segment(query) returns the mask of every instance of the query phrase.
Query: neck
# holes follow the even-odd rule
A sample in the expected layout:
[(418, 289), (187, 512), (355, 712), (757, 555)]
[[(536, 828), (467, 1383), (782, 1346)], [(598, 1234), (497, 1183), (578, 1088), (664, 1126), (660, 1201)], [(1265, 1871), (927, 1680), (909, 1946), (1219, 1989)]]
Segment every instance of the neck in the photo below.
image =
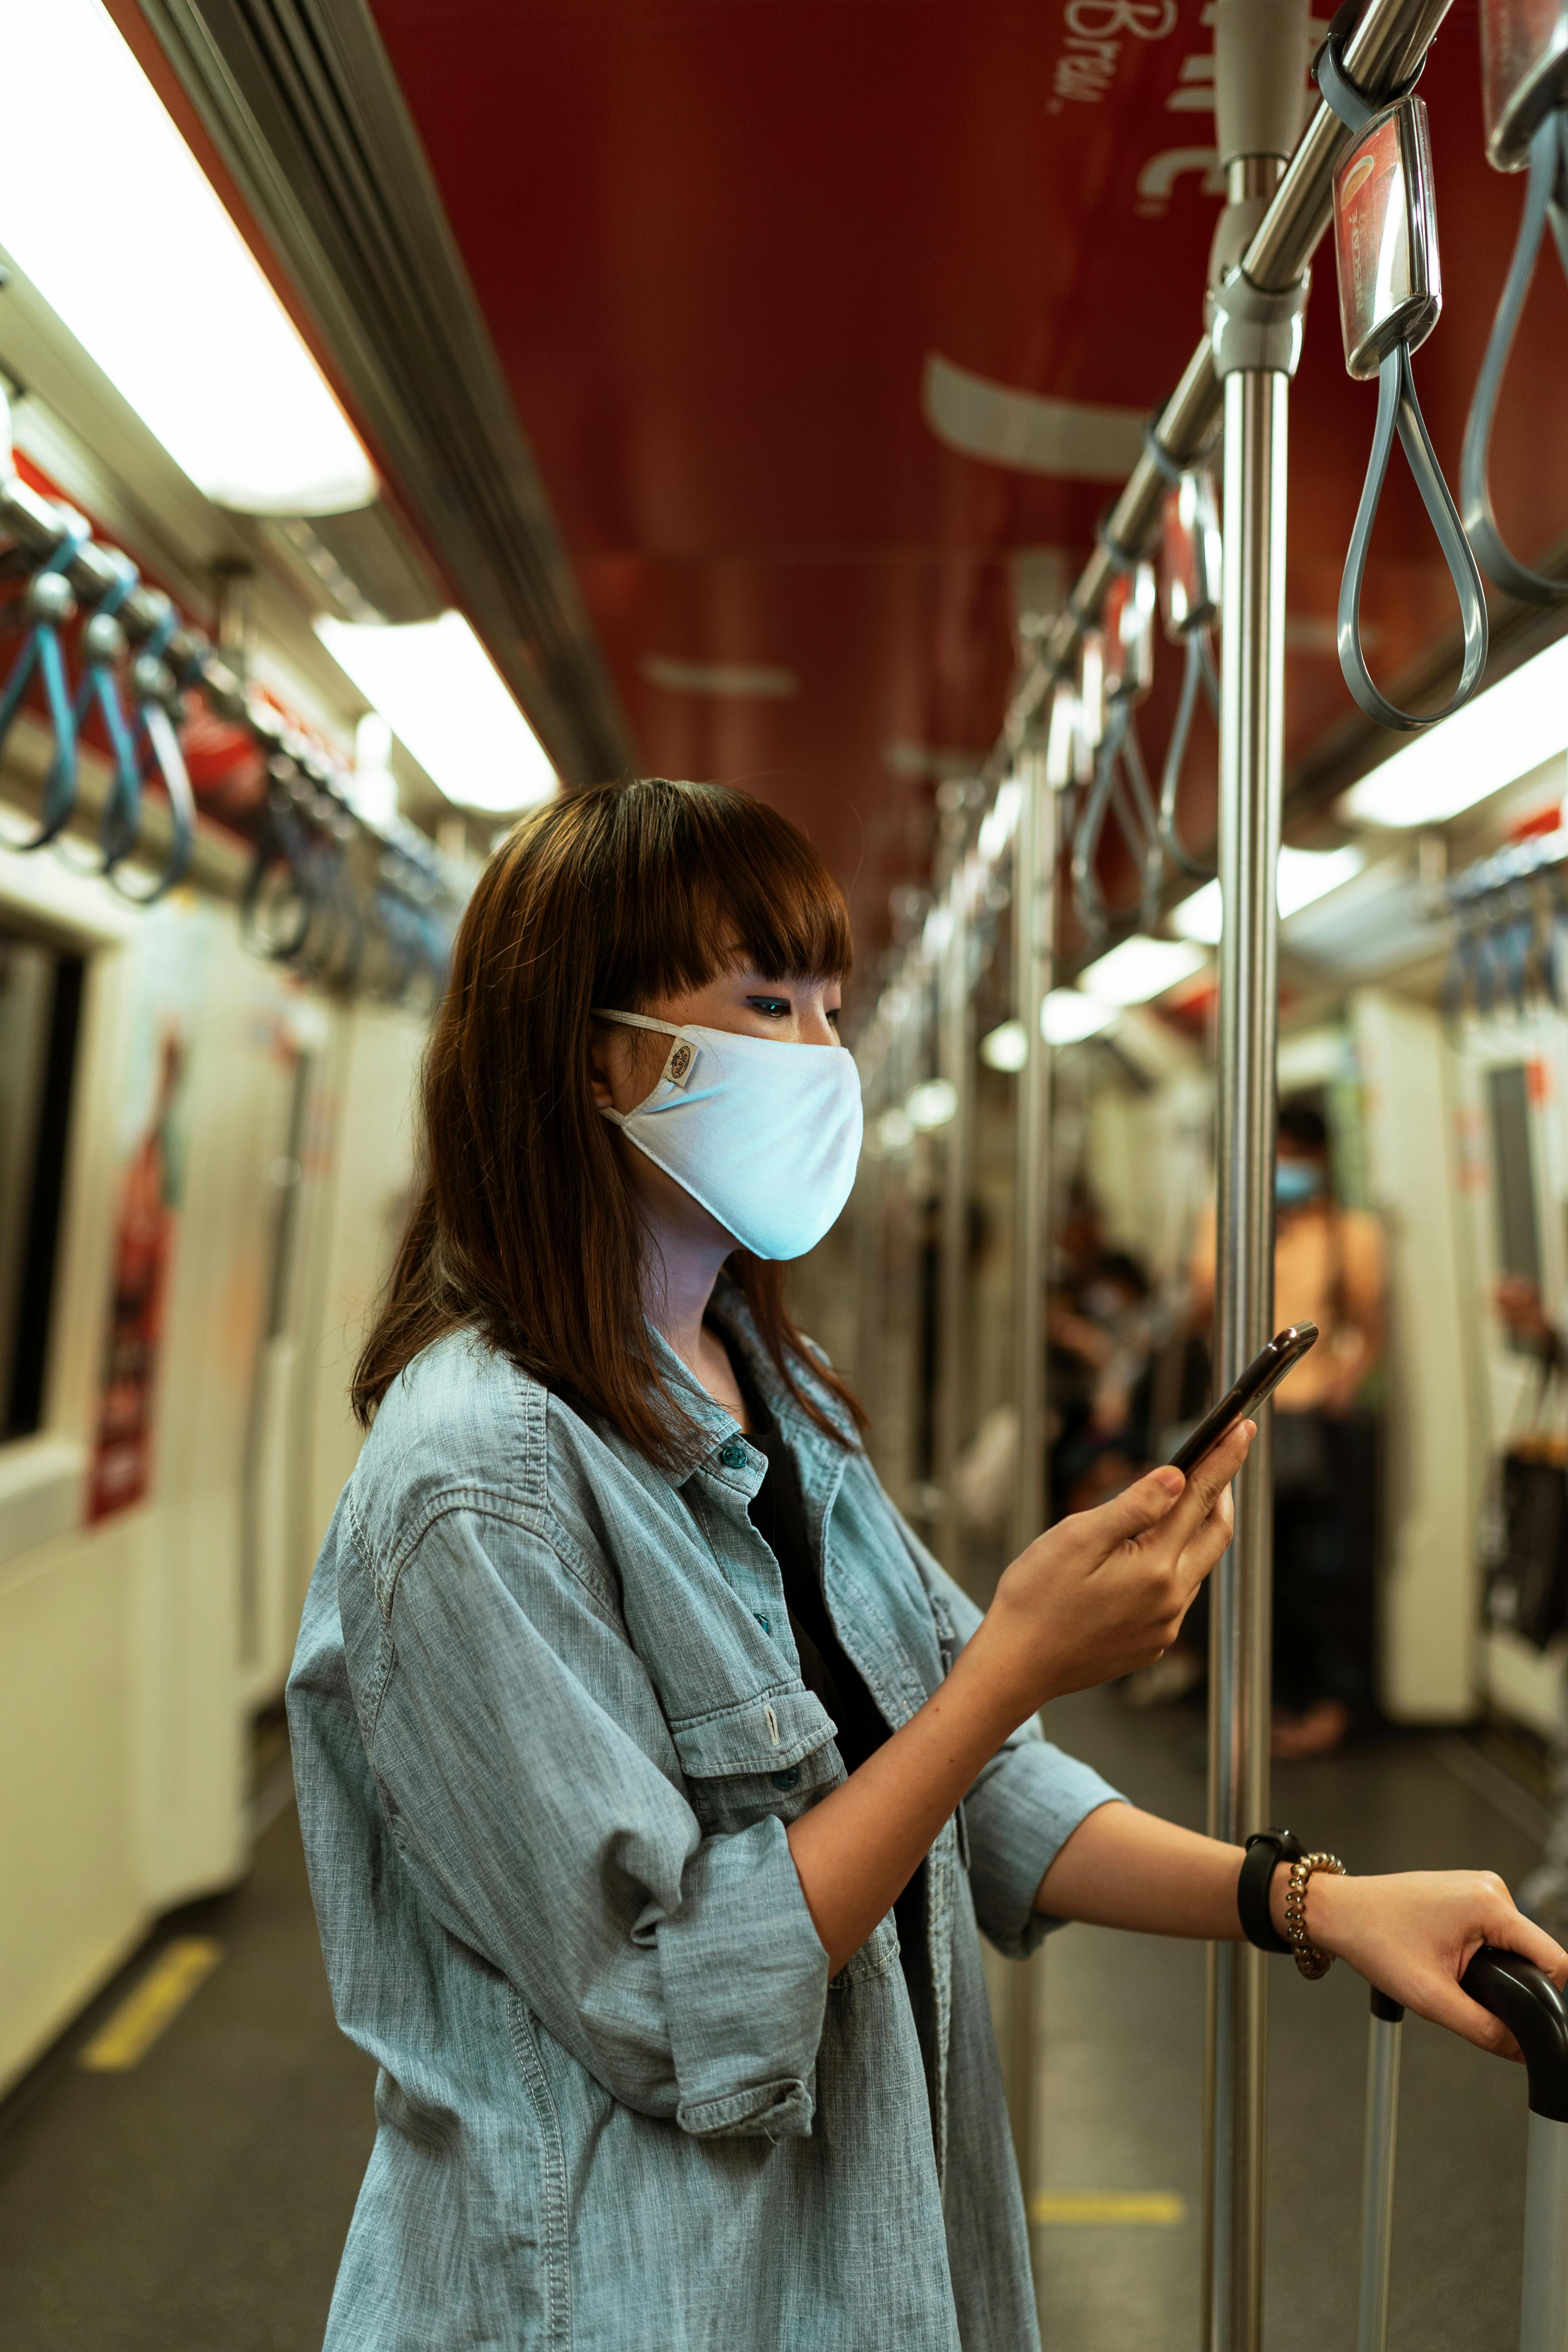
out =
[(647, 1277), (646, 1285), (647, 1318), (686, 1366), (702, 1380), (714, 1342), (704, 1335), (704, 1319), (722, 1265), (734, 1247), (732, 1239), (700, 1240), (655, 1223), (650, 1227)]

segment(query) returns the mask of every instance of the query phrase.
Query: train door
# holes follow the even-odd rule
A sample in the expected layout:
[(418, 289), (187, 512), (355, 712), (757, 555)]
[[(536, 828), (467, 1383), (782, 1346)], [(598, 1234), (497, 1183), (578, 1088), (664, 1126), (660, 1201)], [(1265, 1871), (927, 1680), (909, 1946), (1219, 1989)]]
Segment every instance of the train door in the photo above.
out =
[[(1511, 1443), (1529, 1439), (1562, 1446), (1567, 1417), (1562, 1380), (1543, 1385), (1542, 1354), (1514, 1339), (1494, 1304), (1499, 1282), (1510, 1276), (1532, 1285), (1549, 1318), (1560, 1322), (1568, 1292), (1568, 1024), (1553, 1009), (1542, 1005), (1510, 1017), (1479, 1020), (1467, 1031), (1459, 1061), (1465, 1188), (1477, 1277), (1478, 1405), (1485, 1417), (1491, 1489), (1489, 1531), (1495, 1538), (1500, 1457)], [(1483, 1643), (1485, 1696), (1501, 1710), (1552, 1738), (1568, 1733), (1563, 1692), (1568, 1635), (1558, 1635), (1543, 1653), (1504, 1626), (1488, 1625)]]
[(1479, 1698), (1477, 1528), (1485, 1467), (1485, 1440), (1478, 1423), (1477, 1367), (1481, 1328), (1473, 1247), (1458, 1191), (1465, 1171), (1463, 1112), (1455, 1127), (1461, 1067), (1436, 1013), (1420, 1003), (1366, 989), (1352, 1000), (1352, 1032), (1360, 1082), (1369, 1202), (1380, 1217), (1385, 1238), (1386, 1319), (1383, 1467), (1384, 1570), (1378, 1633), (1379, 1697), (1394, 1720), (1427, 1723), (1468, 1720)]

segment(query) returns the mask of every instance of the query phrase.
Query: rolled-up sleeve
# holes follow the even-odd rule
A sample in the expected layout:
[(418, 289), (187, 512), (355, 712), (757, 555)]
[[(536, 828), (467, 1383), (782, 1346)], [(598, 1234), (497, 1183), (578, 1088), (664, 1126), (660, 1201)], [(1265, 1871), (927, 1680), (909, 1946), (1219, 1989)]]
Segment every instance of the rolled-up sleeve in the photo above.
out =
[[(621, 1630), (539, 1535), (455, 1508), (426, 1528), (400, 1569), (384, 1610), (362, 1590), (379, 1617), (374, 1663), (356, 1695), (374, 1773), (400, 1855), (436, 1915), (505, 1977), (556, 2038), (622, 2103), (700, 2135), (803, 2136), (811, 2130), (813, 2071), (825, 2013), (827, 1960), (807, 1911), (783, 1822), (771, 1815), (733, 1834), (706, 1837), (682, 1790), (673, 1749), (646, 1670)], [(340, 1560), (340, 1597), (350, 1657), (352, 1605)]]
[[(1037, 1716), (1019, 1728), (983, 1769), (965, 1797), (963, 1811), (972, 1891), (980, 1928), (1005, 1957), (1026, 1958), (1053, 1928), (1064, 1923), (1035, 1910), (1036, 1895), (1050, 1864), (1081, 1822), (1103, 1804), (1126, 1801), (1091, 1768), (1070, 1757), (1047, 1740)], [(937, 1608), (951, 1626), (952, 1653), (957, 1655), (981, 1622), (982, 1613), (905, 1523), (904, 1535)]]

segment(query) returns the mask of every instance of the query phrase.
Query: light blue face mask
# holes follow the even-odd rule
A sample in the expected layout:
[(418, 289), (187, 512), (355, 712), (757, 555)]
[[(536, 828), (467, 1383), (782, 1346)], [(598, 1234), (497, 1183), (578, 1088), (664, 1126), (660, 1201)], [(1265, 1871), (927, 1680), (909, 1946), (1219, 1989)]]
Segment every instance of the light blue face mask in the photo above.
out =
[(1278, 1161), (1276, 1171), (1276, 1203), (1281, 1207), (1301, 1206), (1317, 1196), (1324, 1188), (1324, 1171), (1312, 1160), (1289, 1160)]

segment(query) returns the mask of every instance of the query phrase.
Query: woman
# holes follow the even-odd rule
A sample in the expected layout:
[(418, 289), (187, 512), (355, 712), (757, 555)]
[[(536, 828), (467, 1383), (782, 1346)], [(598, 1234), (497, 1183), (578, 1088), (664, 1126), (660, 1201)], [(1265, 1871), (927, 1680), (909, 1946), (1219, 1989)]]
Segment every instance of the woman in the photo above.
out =
[[(1015, 2352), (1037, 2341), (1022, 2212), (975, 1933), (1020, 1956), (1064, 1919), (1237, 1938), (1239, 1852), (1138, 1812), (1040, 1736), (1040, 1705), (1156, 1658), (1230, 1536), (1228, 1486), (1253, 1433), (1244, 1423), (1184, 1485), (1170, 1469), (1041, 1537), (1010, 1566), (982, 1619), (887, 1503), (861, 1445), (854, 1399), (787, 1317), (778, 1264), (817, 1240), (845, 1204), (859, 1141), (859, 1088), (836, 1025), (851, 947), (841, 894), (803, 836), (764, 806), (727, 790), (654, 782), (574, 795), (523, 821), (489, 866), (465, 917), (424, 1077), (425, 1187), (353, 1391), (371, 1432), (325, 1542), (305, 1614), (289, 1699), (301, 1821), (339, 2021), (380, 2063), (377, 2137), (331, 2307), (331, 2352), (467, 2345), (625, 2352)], [(1486, 1874), (1310, 1880), (1307, 1932), (1414, 2008), (1493, 2049), (1506, 2039), (1456, 1981), (1483, 1936), (1512, 1945), (1563, 1978), (1568, 1960)], [(1278, 1932), (1288, 1883), (1277, 1870), (1260, 1897)]]

